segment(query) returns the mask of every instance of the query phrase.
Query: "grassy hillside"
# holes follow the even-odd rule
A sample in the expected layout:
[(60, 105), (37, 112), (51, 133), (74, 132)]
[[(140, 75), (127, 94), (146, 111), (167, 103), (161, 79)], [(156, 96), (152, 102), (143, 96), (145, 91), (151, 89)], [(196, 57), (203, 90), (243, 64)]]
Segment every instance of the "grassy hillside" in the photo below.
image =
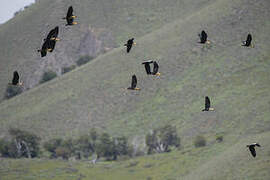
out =
[[(228, 132), (237, 130), (237, 134), (244, 133), (248, 131), (259, 132), (269, 129), (269, 116), (268, 89), (269, 45), (267, 32), (269, 29), (268, 12), (257, 3), (252, 4), (244, 3), (240, 0), (233, 3), (220, 1), (198, 11), (185, 18), (169, 24), (160, 29), (137, 40), (138, 45), (134, 48), (130, 54), (126, 54), (121, 47), (99, 57), (85, 66), (46, 84), (40, 86), (2, 104), (0, 108), (1, 122), (1, 130), (3, 134), (8, 126), (16, 126), (27, 129), (31, 129), (46, 137), (61, 135), (71, 136), (86, 132), (93, 126), (103, 128), (112, 133), (122, 133), (130, 135), (145, 133), (150, 129), (165, 123), (170, 123), (177, 126), (181, 134), (187, 136), (203, 132), (214, 133), (224, 131)], [(141, 61), (150, 58), (158, 59), (162, 75), (160, 79), (146, 76)], [(197, 34), (202, 29), (206, 29), (213, 44), (208, 47), (197, 43), (198, 39)], [(125, 90), (130, 84), (130, 76), (136, 72), (138, 79), (138, 86), (143, 89), (139, 92), (132, 92)], [(204, 95), (210, 96), (216, 111), (212, 113), (201, 113), (204, 103)], [(245, 39), (247, 32), (253, 32), (255, 48), (245, 48), (240, 46), (241, 40)], [(243, 9), (251, 8), (246, 13)], [(254, 18), (255, 13), (260, 18)], [(260, 3), (269, 3), (264, 1)]]
[[(62, 67), (69, 66), (73, 64), (83, 55), (97, 56), (112, 48), (122, 46), (129, 37), (140, 37), (180, 17), (185, 17), (190, 13), (208, 5), (216, 0), (200, 0), (190, 4), (188, 0), (173, 0), (168, 3), (160, 0), (132, 1), (128, 2), (124, 0), (110, 1), (102, 0), (98, 1), (92, 0), (83, 0), (79, 1), (75, 0), (66, 1), (62, 0), (43, 0), (36, 3), (17, 15), (17, 16), (1, 26), (0, 31), (0, 39), (1, 43), (0, 54), (0, 62), (3, 67), (0, 72), (0, 97), (2, 97), (7, 84), (11, 80), (13, 71), (17, 69), (20, 73), (24, 82), (25, 89), (31, 88), (37, 85), (44, 71), (48, 70), (52, 70), (56, 72), (60, 75)], [(55, 25), (60, 27), (59, 36), (61, 40), (56, 46), (55, 53), (51, 53), (45, 58), (41, 59), (36, 50), (41, 47), (42, 40)], [(67, 9), (71, 4), (74, 8), (75, 13), (78, 17), (77, 21), (80, 23), (76, 26), (70, 27), (66, 27), (64, 22), (61, 18), (65, 16)]]
[[(0, 106), (0, 131), (2, 136), (6, 134), (8, 127), (17, 127), (37, 133), (43, 140), (58, 136), (76, 136), (88, 132), (90, 128), (95, 127), (114, 135), (126, 135), (135, 143), (140, 143), (148, 131), (167, 123), (176, 126), (182, 140), (183, 150), (166, 154), (143, 157), (127, 161), (113, 163), (109, 162), (101, 163), (94, 167), (84, 162), (68, 163), (61, 161), (52, 161), (40, 160), (32, 161), (22, 160), (14, 161), (4, 160), (2, 166), (10, 165), (10, 172), (19, 172), (11, 175), (8, 170), (0, 170), (6, 179), (20, 177), (25, 173), (25, 180), (37, 177), (45, 179), (49, 177), (52, 179), (79, 178), (80, 173), (88, 178), (105, 179), (153, 179), (269, 179), (269, 150), (270, 145), (268, 141), (270, 126), (270, 97), (269, 93), (270, 85), (270, 65), (269, 61), (270, 53), (269, 33), (270, 27), (269, 19), (270, 15), (269, 8), (270, 4), (268, 0), (253, 1), (237, 0), (219, 0), (208, 4), (197, 11), (187, 10), (185, 16), (180, 16), (172, 22), (154, 31), (136, 39), (137, 45), (132, 49), (130, 54), (126, 54), (124, 49), (120, 47), (100, 56), (91, 62), (61, 77), (44, 84), (12, 99), (4, 102)], [(157, 59), (160, 65), (161, 78), (146, 76), (141, 62), (150, 58)], [(259, 141), (264, 146), (259, 150), (260, 154), (256, 159), (251, 158), (245, 147), (246, 143)], [(202, 134), (208, 139), (208, 146), (200, 149), (193, 148), (191, 140), (198, 134)], [(134, 72), (138, 77), (138, 85), (142, 90), (138, 92), (127, 91), (131, 76)], [(211, 45), (204, 45), (198, 44), (198, 34), (203, 28), (208, 32)], [(241, 46), (241, 41), (245, 40), (247, 33), (253, 33), (255, 48), (246, 48)], [(215, 112), (201, 112), (206, 94), (211, 98)], [(226, 142), (220, 144), (214, 143), (214, 139), (217, 133), (223, 133)], [(133, 161), (138, 161), (137, 165), (128, 168)], [(27, 164), (21, 169), (20, 164)]]

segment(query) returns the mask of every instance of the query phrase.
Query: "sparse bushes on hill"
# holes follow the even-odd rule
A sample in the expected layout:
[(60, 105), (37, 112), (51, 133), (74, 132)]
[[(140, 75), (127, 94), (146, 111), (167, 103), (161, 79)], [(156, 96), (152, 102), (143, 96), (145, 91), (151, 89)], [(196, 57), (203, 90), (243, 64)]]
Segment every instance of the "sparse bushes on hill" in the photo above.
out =
[(57, 75), (55, 72), (51, 71), (46, 71), (48, 72), (44, 72), (44, 73), (41, 80), (40, 79), (40, 83), (43, 83), (53, 79), (58, 76)]
[(85, 56), (80, 57), (78, 61), (76, 62), (78, 66), (79, 66), (83, 65), (87, 63), (93, 59), (94, 59), (94, 57), (87, 55)]
[(6, 140), (0, 140), (0, 152), (4, 157), (17, 158), (25, 157), (29, 158), (33, 158), (38, 156), (40, 152), (39, 145), (40, 138), (33, 134), (28, 132), (17, 129), (10, 129), (9, 132), (10, 136), (11, 134), (11, 139), (10, 141)]
[(71, 71), (77, 67), (74, 65), (70, 65), (72, 66), (64, 67), (62, 69), (62, 74), (64, 74)]
[(5, 99), (9, 99), (17, 95), (22, 93), (23, 91), (22, 87), (19, 86), (9, 85), (8, 84), (5, 94), (4, 98), (5, 96)]
[(174, 146), (175, 147), (180, 147), (180, 138), (179, 138), (175, 127), (173, 127), (170, 125), (166, 125), (166, 126), (154, 130), (153, 133), (151, 133), (147, 134), (146, 139), (146, 144), (148, 147), (148, 154), (157, 153), (169, 152), (170, 151), (170, 147)]
[(202, 136), (198, 135), (198, 137), (197, 135), (194, 141), (195, 148), (196, 147), (201, 147), (206, 146), (206, 139)]

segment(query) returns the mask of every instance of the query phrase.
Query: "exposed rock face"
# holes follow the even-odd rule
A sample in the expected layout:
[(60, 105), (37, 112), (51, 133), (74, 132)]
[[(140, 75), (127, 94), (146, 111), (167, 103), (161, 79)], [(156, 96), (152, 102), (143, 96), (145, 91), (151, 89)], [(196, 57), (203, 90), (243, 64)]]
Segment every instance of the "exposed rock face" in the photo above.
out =
[(52, 53), (48, 53), (46, 57), (43, 58), (37, 57), (36, 62), (37, 62), (31, 70), (32, 72), (28, 74), (24, 77), (25, 85), (25, 89), (33, 88), (38, 84), (44, 72), (50, 70), (55, 71), (59, 77), (62, 72), (62, 68), (70, 66), (75, 65), (77, 60), (82, 56), (89, 55), (87, 56), (95, 57), (112, 49), (113, 47), (113, 40), (110, 34), (103, 29), (97, 29), (84, 25), (77, 25), (80, 27), (75, 27), (60, 28), (59, 36), (60, 40), (56, 43), (56, 47)]

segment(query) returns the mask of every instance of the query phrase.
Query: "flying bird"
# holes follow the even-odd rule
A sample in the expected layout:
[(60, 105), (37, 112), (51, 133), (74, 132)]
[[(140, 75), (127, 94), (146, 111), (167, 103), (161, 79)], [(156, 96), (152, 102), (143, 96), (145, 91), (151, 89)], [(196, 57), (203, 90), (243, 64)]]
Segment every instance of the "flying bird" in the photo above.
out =
[(139, 90), (141, 89), (136, 87), (137, 85), (137, 80), (136, 75), (133, 75), (132, 78), (131, 87), (130, 87), (126, 89), (133, 90)]
[(252, 38), (251, 34), (248, 34), (246, 41), (244, 41), (242, 42), (242, 46), (251, 47), (249, 46), (253, 47), (251, 43), (252, 39)]
[(159, 66), (157, 62), (155, 60), (153, 63), (154, 65), (152, 75), (160, 76), (160, 73), (158, 72)]
[(254, 143), (246, 146), (249, 148), (249, 149), (253, 157), (256, 157), (256, 153), (255, 146), (261, 147), (258, 143)]
[(66, 26), (70, 25), (74, 25), (78, 23), (73, 21), (75, 20), (74, 19), (78, 16), (74, 16), (73, 13), (73, 8), (71, 5), (68, 9), (68, 11), (66, 17), (65, 17), (62, 19), (66, 19), (67, 23)]
[(206, 96), (205, 99), (205, 109), (201, 110), (204, 111), (214, 111), (214, 108), (211, 108), (211, 105), (210, 100), (208, 96)]
[(130, 38), (124, 46), (128, 47), (127, 48), (127, 53), (129, 53), (133, 45), (136, 45), (135, 41), (134, 43), (134, 38), (131, 39)]
[(56, 27), (49, 32), (49, 34), (48, 34), (46, 39), (44, 39), (44, 41), (48, 41), (47, 44), (49, 51), (49, 52), (53, 52), (54, 48), (55, 48), (56, 42), (60, 40), (57, 36), (58, 36), (59, 31), (59, 27), (58, 26)]
[(51, 43), (50, 40), (45, 40), (45, 42), (43, 42), (42, 48), (37, 51), (41, 53), (41, 57), (45, 57), (47, 54), (47, 52), (51, 52), (53, 50), (49, 47), (51, 46), (50, 43)]
[(146, 61), (142, 63), (145, 67), (145, 68), (147, 75), (151, 75), (152, 74), (151, 71), (150, 64), (154, 62), (151, 60), (150, 61)]
[(16, 71), (14, 71), (13, 76), (12, 83), (9, 84), (16, 86), (18, 86), (16, 85), (20, 86), (24, 84), (20, 81), (19, 73)]
[(205, 44), (205, 43), (210, 44), (210, 41), (207, 40), (208, 35), (207, 34), (203, 29), (202, 32), (199, 34), (198, 35), (200, 38), (200, 43)]

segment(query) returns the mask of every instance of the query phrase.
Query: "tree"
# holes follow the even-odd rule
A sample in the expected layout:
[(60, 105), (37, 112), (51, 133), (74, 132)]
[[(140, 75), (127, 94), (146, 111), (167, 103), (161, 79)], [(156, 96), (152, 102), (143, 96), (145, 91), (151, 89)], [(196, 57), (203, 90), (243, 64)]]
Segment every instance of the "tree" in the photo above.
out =
[(177, 134), (176, 128), (171, 126), (172, 125), (165, 125), (164, 127), (158, 128), (153, 131), (153, 132), (146, 135), (146, 144), (148, 147), (148, 154), (155, 153), (159, 153), (168, 152), (170, 151), (170, 147), (174, 146), (175, 147), (180, 147), (180, 139)]
[(16, 146), (17, 152), (17, 157), (27, 157), (29, 158), (36, 157), (38, 156), (40, 152), (39, 145), (40, 138), (34, 134), (31, 133), (26, 131), (23, 131), (19, 129), (15, 128), (11, 128), (10, 130), (9, 128), (9, 134), (10, 134), (12, 138), (12, 142), (14, 142)]
[(51, 158), (55, 158), (57, 157), (56, 153), (56, 149), (61, 146), (63, 140), (59, 138), (54, 138), (56, 139), (52, 139), (48, 141), (43, 144), (44, 149), (51, 153)]
[(111, 138), (108, 133), (103, 133), (101, 136), (97, 145), (97, 152), (98, 156), (102, 156), (106, 158), (108, 160), (115, 154), (114, 151), (114, 146), (113, 142)]

